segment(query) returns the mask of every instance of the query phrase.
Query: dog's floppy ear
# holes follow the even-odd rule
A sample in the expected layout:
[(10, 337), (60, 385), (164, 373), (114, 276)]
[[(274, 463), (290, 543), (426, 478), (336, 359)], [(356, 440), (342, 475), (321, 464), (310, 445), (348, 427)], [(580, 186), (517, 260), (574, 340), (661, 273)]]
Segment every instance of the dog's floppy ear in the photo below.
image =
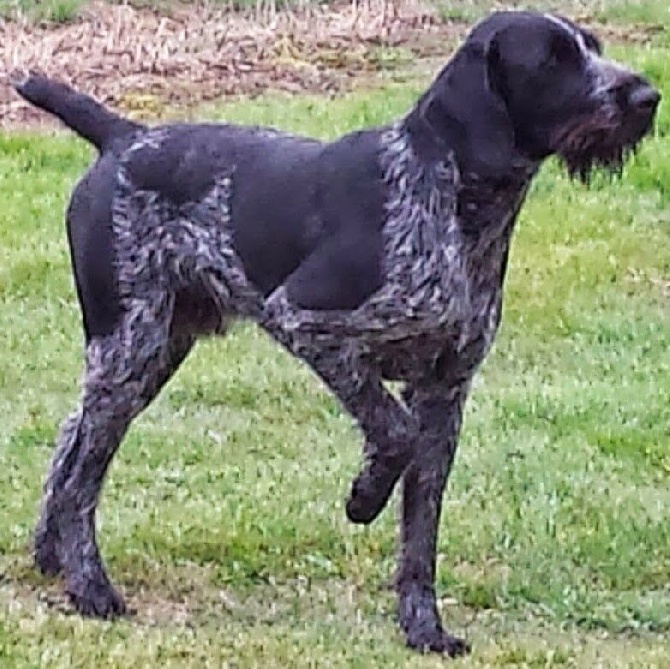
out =
[(419, 104), (416, 111), (422, 124), (431, 128), (448, 146), (453, 147), (461, 171), (473, 173), (485, 178), (502, 178), (507, 174), (515, 155), (514, 129), (504, 101), (500, 95), (498, 84), (499, 80), (500, 56), (494, 37), (485, 44), (479, 41), (466, 42), (443, 71)]

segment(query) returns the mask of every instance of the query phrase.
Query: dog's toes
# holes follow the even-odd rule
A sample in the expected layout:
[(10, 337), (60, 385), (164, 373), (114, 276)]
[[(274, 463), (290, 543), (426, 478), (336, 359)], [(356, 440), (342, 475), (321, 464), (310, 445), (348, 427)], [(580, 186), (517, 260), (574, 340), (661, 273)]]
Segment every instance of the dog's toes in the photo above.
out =
[(357, 479), (352, 486), (352, 489), (346, 503), (345, 509), (347, 517), (350, 522), (357, 524), (369, 524), (373, 522), (383, 510), (392, 492), (393, 488), (381, 492), (378, 490), (364, 490)]
[(33, 554), (35, 565), (40, 572), (45, 576), (53, 577), (59, 575), (62, 570), (61, 562), (56, 550), (57, 539), (50, 534), (42, 534), (38, 533), (35, 539), (34, 550)]
[(452, 636), (443, 631), (442, 635), (443, 639), (439, 642), (442, 649), (440, 652), (445, 653), (451, 657), (455, 657), (467, 655), (471, 652), (471, 646), (463, 639)]
[(438, 653), (454, 657), (464, 655), (470, 652), (470, 647), (463, 639), (453, 636), (444, 630), (438, 611), (435, 597), (432, 586), (418, 582), (405, 583), (400, 593), (399, 600), (399, 622), (405, 636), (407, 646), (422, 653)]
[(59, 575), (62, 570), (62, 566), (54, 548), (52, 547), (45, 547), (43, 548), (36, 548), (34, 554), (34, 559), (35, 565), (41, 574), (48, 577), (54, 577)]
[(439, 653), (453, 657), (462, 656), (468, 654), (471, 649), (468, 643), (462, 639), (453, 636), (440, 628), (435, 628), (429, 631), (423, 629), (414, 635), (410, 630), (407, 634), (406, 641), (408, 647), (423, 653)]
[(351, 522), (358, 524), (368, 524), (374, 521), (385, 507), (393, 492), (395, 485), (405, 469), (405, 464), (410, 459), (404, 458), (386, 462), (373, 459), (356, 478), (352, 485), (350, 494), (346, 503), (346, 515)]
[(108, 582), (94, 581), (89, 580), (80, 585), (72, 586), (68, 585), (67, 593), (77, 612), (84, 616), (106, 619), (112, 619), (124, 615), (127, 611), (124, 599)]

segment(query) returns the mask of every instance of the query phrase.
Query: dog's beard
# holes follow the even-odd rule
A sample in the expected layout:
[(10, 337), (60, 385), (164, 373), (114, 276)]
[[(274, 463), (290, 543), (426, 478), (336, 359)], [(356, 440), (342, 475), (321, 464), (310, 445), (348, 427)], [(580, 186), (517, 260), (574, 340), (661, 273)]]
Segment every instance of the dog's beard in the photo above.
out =
[(628, 123), (623, 122), (619, 114), (602, 112), (578, 119), (557, 129), (552, 138), (552, 146), (555, 153), (564, 164), (571, 178), (576, 178), (585, 183), (589, 182), (594, 172), (603, 171), (610, 175), (620, 175), (627, 158), (635, 152), (640, 142), (651, 129), (653, 119)]

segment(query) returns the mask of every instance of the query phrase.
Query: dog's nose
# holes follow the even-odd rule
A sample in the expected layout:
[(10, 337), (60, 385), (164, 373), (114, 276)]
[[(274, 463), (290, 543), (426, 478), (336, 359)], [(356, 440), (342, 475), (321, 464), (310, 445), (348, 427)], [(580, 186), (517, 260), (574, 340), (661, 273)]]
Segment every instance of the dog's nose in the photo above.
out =
[(629, 103), (637, 112), (649, 114), (655, 111), (660, 101), (661, 97), (660, 93), (654, 88), (646, 83), (642, 83), (631, 90), (629, 94)]

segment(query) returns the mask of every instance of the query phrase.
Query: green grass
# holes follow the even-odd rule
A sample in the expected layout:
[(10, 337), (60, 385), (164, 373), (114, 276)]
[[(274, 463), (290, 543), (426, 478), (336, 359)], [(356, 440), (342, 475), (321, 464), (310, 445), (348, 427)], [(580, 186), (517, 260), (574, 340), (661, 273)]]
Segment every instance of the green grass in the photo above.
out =
[[(16, 18), (21, 17), (34, 21), (45, 21), (55, 23), (65, 23), (75, 20), (79, 15), (82, 8), (89, 4), (91, 0), (0, 0), (0, 17)], [(244, 10), (266, 10), (271, 7), (278, 9), (306, 4), (315, 0), (196, 0), (193, 4), (197, 6), (212, 5), (219, 5)], [(173, 6), (180, 6), (179, 0), (106, 0), (111, 4), (119, 4), (125, 2), (136, 7), (151, 7), (161, 10), (169, 11)], [(330, 0), (324, 0), (318, 4), (329, 4)], [(185, 3), (181, 3), (182, 9)]]
[[(529, 8), (547, 10), (575, 16), (586, 16), (614, 23), (651, 24), (665, 28), (670, 22), (670, 5), (664, 0), (536, 0), (530, 3), (519, 0), (504, 2), (497, 0), (431, 0), (443, 16), (460, 21), (474, 21), (495, 8)], [(44, 20), (60, 23), (71, 21), (77, 17), (80, 10), (90, 0), (0, 0), (0, 16), (26, 16), (35, 20)], [(209, 0), (210, 4), (220, 4), (244, 9), (273, 5), (269, 0), (218, 0)], [(128, 0), (135, 6), (150, 6), (169, 10), (175, 0)], [(274, 0), (275, 8), (305, 4), (313, 0)], [(329, 4), (332, 0), (320, 0), (319, 4)], [(114, 3), (122, 0), (108, 0)], [(207, 0), (199, 0), (201, 5)]]
[[(0, 135), (0, 412), (0, 667), (206, 666), (442, 666), (442, 660), (406, 653), (392, 621), (393, 599), (388, 587), (394, 563), (394, 514), (390, 508), (371, 529), (353, 528), (345, 522), (342, 502), (359, 462), (359, 438), (311, 374), (248, 327), (224, 340), (202, 343), (157, 402), (135, 423), (117, 457), (104, 491), (99, 524), (100, 544), (114, 579), (128, 594), (138, 616), (112, 624), (81, 620), (62, 611), (59, 584), (40, 579), (31, 568), (28, 550), (41, 483), (58, 423), (75, 404), (81, 357), (81, 335), (61, 216), (70, 189), (92, 156), (88, 147), (69, 136)], [(569, 182), (554, 163), (545, 168), (532, 189), (514, 241), (503, 323), (497, 345), (475, 383), (443, 516), (438, 577), (447, 625), (472, 640), (476, 655), (453, 666), (670, 667), (670, 343), (670, 113), (664, 105), (656, 133), (617, 182), (598, 181), (589, 189)], [(209, 117), (273, 125), (327, 137), (402, 114), (423, 85), (417, 82), (337, 99), (269, 97), (205, 110)], [(616, 53), (645, 70), (669, 94), (670, 49), (658, 46)]]
[[(665, 29), (670, 23), (670, 5), (664, 0), (536, 0), (530, 3), (519, 0), (502, 3), (498, 0), (431, 0), (442, 15), (453, 20), (472, 22), (495, 8), (529, 8), (547, 10), (575, 16), (587, 16), (603, 21), (622, 24), (654, 25)], [(89, 0), (0, 0), (0, 15), (9, 17), (24, 16), (36, 20), (44, 20), (56, 23), (63, 23), (74, 20)], [(231, 5), (241, 9), (254, 8), (272, 4), (267, 0), (260, 3), (256, 0), (208, 0), (212, 4)], [(129, 0), (136, 7), (149, 6), (167, 10), (176, 3), (172, 0)], [(312, 0), (275, 0), (274, 7), (279, 8), (304, 4)], [(113, 4), (121, 0), (108, 0)], [(329, 4), (329, 0), (325, 0), (322, 4)], [(206, 0), (199, 0), (203, 5)]]
[(586, 16), (617, 23), (652, 24), (667, 25), (670, 19), (670, 8), (666, 0), (537, 0), (526, 2), (522, 0), (514, 0), (510, 2), (501, 2), (497, 0), (435, 0), (434, 4), (438, 7), (443, 15), (453, 19), (470, 21), (478, 18), (495, 8), (537, 9), (547, 11), (553, 11), (570, 16)]
[(9, 18), (26, 17), (34, 21), (47, 21), (55, 23), (66, 23), (76, 19), (81, 8), (86, 4), (86, 0), (0, 0), (0, 16)]

